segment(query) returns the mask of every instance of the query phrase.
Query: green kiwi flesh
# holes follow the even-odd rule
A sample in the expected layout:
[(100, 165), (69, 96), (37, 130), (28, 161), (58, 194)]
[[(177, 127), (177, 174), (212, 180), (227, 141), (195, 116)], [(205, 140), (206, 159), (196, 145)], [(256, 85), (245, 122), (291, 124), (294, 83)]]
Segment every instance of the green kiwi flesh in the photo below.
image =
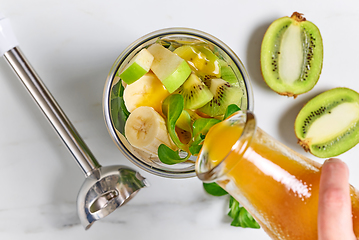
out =
[(213, 95), (206, 85), (202, 82), (196, 74), (192, 73), (186, 81), (177, 89), (175, 93), (181, 94), (184, 98), (184, 108), (187, 109), (192, 109), (194, 110), (199, 108), (203, 106), (213, 99)]
[[(233, 86), (238, 86), (239, 88), (239, 81), (236, 75), (233, 70), (227, 63), (227, 62), (222, 59), (220, 59), (218, 60), (221, 71), (221, 78), (229, 83)], [(242, 76), (238, 76), (241, 77), (242, 79)]]
[(345, 152), (355, 146), (359, 141), (359, 94), (351, 89), (345, 88), (334, 88), (318, 95), (309, 101), (300, 111), (295, 121), (295, 133), (298, 139), (298, 143), (307, 151), (318, 157), (325, 158), (336, 156)]
[(235, 104), (240, 106), (241, 102), (242, 95), (239, 87), (233, 85), (222, 79), (218, 79), (214, 78), (208, 80), (209, 88), (213, 95), (213, 99), (208, 103), (199, 109), (197, 110), (212, 117), (220, 116), (224, 114), (227, 108), (231, 104)]
[(298, 95), (307, 92), (313, 88), (317, 82), (321, 73), (323, 60), (323, 47), (322, 38), (319, 29), (311, 22), (307, 21), (300, 13), (294, 12), (291, 17), (285, 17), (277, 19), (270, 25), (265, 34), (262, 42), (260, 59), (262, 75), (265, 81), (270, 88), (279, 94), (283, 95), (296, 97)]

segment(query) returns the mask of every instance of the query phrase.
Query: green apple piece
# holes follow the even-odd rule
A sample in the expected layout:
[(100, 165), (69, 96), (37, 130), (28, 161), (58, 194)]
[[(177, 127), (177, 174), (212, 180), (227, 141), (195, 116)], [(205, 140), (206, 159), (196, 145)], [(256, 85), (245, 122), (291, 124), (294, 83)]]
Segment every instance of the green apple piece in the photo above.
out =
[(148, 72), (149, 72), (151, 66), (154, 59), (154, 56), (146, 49), (142, 49), (140, 52), (135, 55), (127, 65), (123, 71), (119, 74), (119, 76), (125, 83), (130, 84), (138, 80), (139, 79)]
[(185, 81), (191, 73), (191, 69), (185, 60), (179, 57), (179, 56), (157, 43), (155, 43), (148, 48), (148, 51), (155, 57), (151, 66), (151, 69), (170, 93), (172, 93), (180, 87)]

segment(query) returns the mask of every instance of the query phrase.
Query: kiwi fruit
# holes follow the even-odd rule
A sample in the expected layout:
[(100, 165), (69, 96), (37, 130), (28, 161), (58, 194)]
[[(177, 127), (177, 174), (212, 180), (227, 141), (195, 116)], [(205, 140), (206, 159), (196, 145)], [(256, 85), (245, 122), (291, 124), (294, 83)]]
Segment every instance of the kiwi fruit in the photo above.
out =
[(346, 88), (334, 88), (318, 95), (306, 103), (306, 104), (300, 111), (295, 120), (295, 133), (298, 139), (298, 143), (307, 151), (318, 157), (325, 158), (336, 156), (345, 152), (355, 146), (359, 141), (359, 95), (356, 91)]
[(186, 109), (190, 109), (194, 110), (199, 108), (203, 106), (213, 99), (213, 95), (206, 85), (199, 78), (196, 74), (192, 73), (188, 78), (175, 92), (175, 93), (180, 94), (184, 97), (184, 108)]
[(307, 92), (313, 88), (317, 82), (321, 74), (323, 59), (323, 44), (321, 35), (317, 26), (304, 18), (302, 14), (294, 12), (291, 17), (283, 17), (276, 20), (270, 25), (265, 34), (262, 42), (260, 59), (262, 75), (265, 82), (271, 89), (281, 95), (291, 96), (295, 97), (300, 94)]
[(242, 95), (243, 94), (239, 87), (232, 85), (226, 81), (218, 78), (208, 79), (209, 88), (213, 95), (213, 99), (208, 103), (202, 107), (197, 110), (211, 117), (219, 116), (224, 114), (227, 108), (231, 104), (235, 104), (240, 106)]
[[(236, 75), (231, 67), (231, 66), (228, 65), (227, 62), (222, 59), (219, 59), (219, 63), (221, 70), (221, 78), (226, 81), (230, 83), (233, 86), (239, 86), (239, 80)], [(241, 79), (240, 80), (243, 80), (242, 76), (240, 74)]]

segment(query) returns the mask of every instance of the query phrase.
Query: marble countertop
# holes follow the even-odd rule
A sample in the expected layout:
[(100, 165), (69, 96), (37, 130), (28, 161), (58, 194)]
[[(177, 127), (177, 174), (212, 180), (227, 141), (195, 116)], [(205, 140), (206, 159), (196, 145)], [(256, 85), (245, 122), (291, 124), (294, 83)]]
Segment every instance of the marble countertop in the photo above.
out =
[[(332, 88), (342, 86), (359, 91), (358, 71), (359, 61), (359, 2), (355, 0), (334, 1), (330, 0), (276, 1), (253, 0), (231, 1), (173, 1), (155, 0), (151, 1), (87, 0), (0, 0), (1, 12), (10, 19), (22, 50), (92, 151), (102, 165), (122, 164), (132, 166), (148, 179), (152, 187), (141, 190), (135, 198), (109, 216), (98, 222), (88, 231), (83, 230), (76, 212), (76, 196), (85, 178), (70, 154), (3, 58), (0, 59), (0, 164), (1, 195), (0, 202), (0, 239), (112, 239), (236, 239), (269, 239), (263, 230), (246, 229), (231, 227), (227, 214), (228, 197), (211, 197), (203, 191), (201, 182), (195, 178), (179, 180), (161, 178), (138, 169), (123, 156), (112, 141), (105, 126), (102, 113), (102, 93), (106, 78), (112, 64), (125, 47), (143, 35), (155, 30), (168, 27), (189, 27), (207, 32), (225, 42), (241, 58), (251, 78), (255, 102), (254, 110), (261, 128), (291, 148), (319, 162), (324, 161), (304, 152), (296, 142), (293, 126), (296, 115), (304, 104), (315, 95)], [(291, 15), (293, 11), (301, 12), (318, 26), (321, 31), (324, 43), (324, 64), (320, 80), (313, 90), (294, 99), (277, 95), (267, 87), (261, 76), (259, 61), (260, 47), (263, 35), (271, 22), (279, 17)], [(350, 182), (359, 188), (359, 145), (339, 157), (349, 165), (351, 173)]]

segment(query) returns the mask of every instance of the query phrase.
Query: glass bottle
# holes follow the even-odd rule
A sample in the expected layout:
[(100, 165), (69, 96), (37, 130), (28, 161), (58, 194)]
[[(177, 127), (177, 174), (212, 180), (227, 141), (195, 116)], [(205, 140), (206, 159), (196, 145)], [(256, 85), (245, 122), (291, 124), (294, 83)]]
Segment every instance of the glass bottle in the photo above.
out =
[[(253, 112), (237, 112), (226, 120), (216, 125), (208, 132), (201, 152), (196, 163), (196, 171), (198, 178), (205, 182), (216, 182), (243, 205), (252, 215), (272, 239), (289, 239), (294, 240), (317, 239), (317, 221), (319, 186), (322, 165), (301, 155), (282, 144), (257, 127)], [(351, 193), (354, 234), (359, 237), (359, 197), (357, 190), (350, 186)]]

